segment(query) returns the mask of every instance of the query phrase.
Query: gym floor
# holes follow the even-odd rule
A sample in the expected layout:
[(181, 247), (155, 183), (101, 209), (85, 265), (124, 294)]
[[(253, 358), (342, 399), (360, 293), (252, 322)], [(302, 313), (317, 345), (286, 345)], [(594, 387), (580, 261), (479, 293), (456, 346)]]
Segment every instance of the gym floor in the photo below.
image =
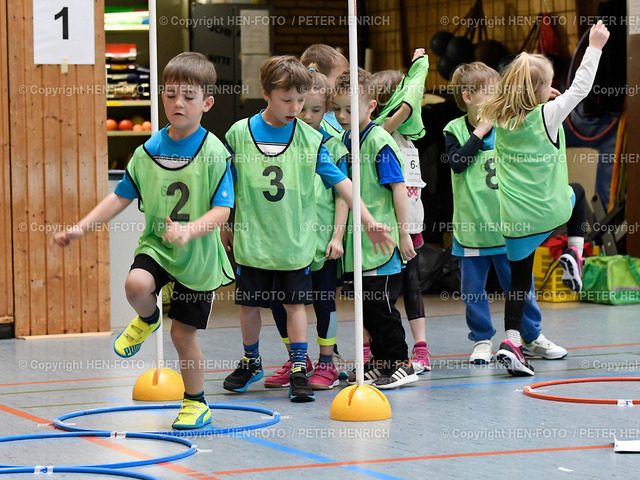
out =
[[(639, 383), (615, 379), (636, 376), (640, 368), (637, 306), (603, 306), (577, 303), (563, 304), (541, 303), (545, 336), (568, 349), (568, 357), (557, 361), (533, 360), (536, 377), (514, 378), (498, 365), (470, 366), (467, 361), (472, 345), (468, 338), (462, 302), (425, 296), (427, 312), (427, 338), (432, 355), (433, 370), (420, 375), (420, 381), (403, 388), (384, 392), (392, 408), (392, 419), (373, 422), (342, 422), (329, 419), (330, 404), (344, 385), (329, 391), (317, 391), (315, 403), (293, 404), (287, 399), (287, 390), (265, 389), (261, 380), (240, 395), (223, 391), (221, 382), (242, 355), (240, 329), (236, 325), (235, 309), (215, 306), (210, 328), (198, 336), (207, 362), (205, 389), (209, 403), (264, 408), (281, 413), (279, 424), (240, 433), (190, 437), (199, 449), (193, 456), (156, 465), (127, 468), (162, 479), (279, 479), (291, 477), (321, 479), (422, 479), (487, 478), (513, 474), (543, 478), (635, 478), (638, 473), (638, 456), (613, 452), (614, 435), (619, 440), (640, 440), (637, 406), (556, 402), (524, 396), (523, 387), (541, 381), (590, 377), (608, 378), (613, 382), (583, 383), (545, 387), (537, 390), (548, 395), (600, 399), (639, 399)], [(76, 411), (141, 404), (131, 400), (133, 386), (138, 376), (155, 365), (155, 340), (151, 338), (133, 359), (121, 360), (112, 352), (113, 335), (76, 338), (13, 339), (0, 341), (0, 421), (3, 436), (52, 433), (51, 422), (60, 415)], [(77, 437), (0, 441), (0, 465), (90, 465), (132, 461), (175, 454), (187, 449), (181, 445), (155, 440), (127, 438), (98, 439)], [(65, 421), (77, 427), (114, 431), (160, 431), (169, 429), (177, 409), (108, 412)], [(285, 352), (275, 327), (265, 322), (260, 339), (266, 377), (284, 362)], [(218, 408), (211, 411), (213, 427), (249, 425), (269, 420), (266, 414)], [(345, 360), (354, 360), (353, 314), (347, 301), (340, 304), (339, 348)], [(163, 346), (168, 367), (177, 368), (177, 356), (166, 331)], [(501, 327), (503, 303), (492, 303), (494, 325)], [(316, 358), (315, 324), (309, 324), (310, 356)], [(60, 473), (53, 478), (114, 478), (98, 475)], [(33, 474), (5, 474), (3, 478), (32, 478)], [(494, 353), (502, 337), (494, 336)]]

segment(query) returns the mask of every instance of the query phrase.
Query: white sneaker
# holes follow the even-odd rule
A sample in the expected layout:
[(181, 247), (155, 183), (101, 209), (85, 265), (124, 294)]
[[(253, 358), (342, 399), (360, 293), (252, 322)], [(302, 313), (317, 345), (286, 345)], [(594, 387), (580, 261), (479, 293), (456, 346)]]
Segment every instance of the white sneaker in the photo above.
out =
[(541, 333), (532, 343), (527, 343), (522, 339), (522, 348), (523, 352), (526, 357), (539, 357), (550, 360), (561, 359), (567, 356), (567, 350), (555, 344), (549, 340)]
[(491, 362), (493, 354), (492, 353), (492, 344), (491, 340), (485, 340), (481, 341), (474, 342), (474, 348), (472, 354), (470, 355), (469, 362), (473, 364), (487, 364)]

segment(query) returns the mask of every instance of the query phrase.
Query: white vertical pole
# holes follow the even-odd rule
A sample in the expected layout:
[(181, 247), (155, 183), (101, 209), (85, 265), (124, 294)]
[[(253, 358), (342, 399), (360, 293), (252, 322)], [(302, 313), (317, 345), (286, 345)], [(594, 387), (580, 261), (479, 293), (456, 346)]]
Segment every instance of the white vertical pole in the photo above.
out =
[(357, 0), (348, 0), (349, 49), (351, 100), (351, 131), (350, 135), (351, 141), (352, 169), (353, 194), (354, 266), (355, 331), (356, 373), (357, 385), (361, 386), (364, 382), (363, 359), (363, 320), (362, 287), (362, 249), (360, 177), (359, 150), (359, 120), (358, 97), (359, 90), (358, 73), (357, 15)]
[[(156, 0), (149, 0), (149, 47), (151, 103), (151, 122), (152, 126), (151, 131), (153, 135), (159, 130), (158, 87), (157, 43), (156, 20)], [(163, 313), (162, 290), (157, 299), (157, 304), (160, 314), (160, 325), (156, 332), (156, 364), (158, 379), (163, 362)]]

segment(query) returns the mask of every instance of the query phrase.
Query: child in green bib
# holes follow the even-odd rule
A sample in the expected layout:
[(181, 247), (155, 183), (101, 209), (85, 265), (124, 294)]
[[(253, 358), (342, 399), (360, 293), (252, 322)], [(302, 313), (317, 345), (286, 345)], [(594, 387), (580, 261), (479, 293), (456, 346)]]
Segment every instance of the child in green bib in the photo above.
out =
[(526, 297), (531, 285), (535, 250), (557, 227), (566, 223), (569, 237), (569, 246), (558, 261), (565, 269), (562, 281), (576, 291), (581, 288), (582, 249), (584, 241), (583, 225), (586, 218), (584, 189), (569, 184), (562, 122), (587, 95), (592, 87), (602, 50), (609, 36), (609, 30), (600, 21), (590, 29), (589, 44), (571, 87), (563, 94), (552, 88), (553, 66), (545, 56), (521, 53), (507, 68), (494, 96), (483, 109), (482, 118), (495, 124), (496, 176), (499, 187), (501, 226), (511, 267), (511, 283), (505, 306), (505, 324), (506, 336), (497, 353), (497, 357), (511, 375), (533, 375), (533, 370), (524, 359), (519, 331), (521, 326)]
[[(468, 361), (474, 364), (489, 364), (493, 356), (491, 339), (496, 332), (492, 324), (489, 300), (485, 290), (489, 269), (493, 263), (500, 283), (506, 293), (509, 289), (511, 275), (504, 239), (500, 231), (500, 207), (494, 162), (494, 148), (495, 132), (490, 122), (483, 122), (478, 119), (478, 113), (485, 100), (489, 98), (500, 78), (499, 73), (479, 61), (459, 66), (454, 72), (450, 83), (456, 103), (465, 115), (450, 122), (444, 129), (446, 151), (451, 171), (451, 178), (454, 203), (453, 222), (453, 242), (452, 253), (459, 258), (461, 274), (461, 296), (466, 306), (465, 317), (470, 332), (468, 338), (474, 342), (473, 351)], [(541, 333), (541, 313), (535, 298), (533, 283), (527, 297), (520, 332), (525, 354), (550, 359), (559, 359), (568, 355), (566, 350), (550, 341)]]
[(405, 77), (398, 70), (387, 70), (374, 73), (372, 77), (372, 84), (376, 90), (377, 107), (374, 113), (374, 122), (391, 134), (400, 149), (403, 158), (409, 206), (408, 213), (409, 232), (417, 255), (406, 263), (406, 267), (403, 271), (402, 292), (406, 314), (414, 340), (411, 358), (416, 374), (431, 370), (430, 355), (426, 340), (426, 319), (419, 279), (419, 248), (423, 245), (424, 209), (421, 198), (422, 188), (426, 185), (422, 178), (418, 150), (411, 141), (424, 137), (425, 131), (422, 119), (422, 101), (429, 64), (425, 49), (419, 48), (414, 51), (412, 62)]
[(140, 238), (134, 261), (125, 283), (127, 299), (138, 315), (114, 341), (116, 355), (127, 358), (138, 352), (145, 339), (161, 325), (160, 313), (156, 305), (157, 295), (166, 283), (175, 282), (168, 315), (172, 320), (171, 337), (178, 353), (185, 390), (183, 402), (173, 429), (196, 429), (210, 423), (211, 414), (204, 396), (204, 358), (197, 340), (197, 330), (206, 328), (212, 306), (214, 289), (233, 281), (233, 272), (221, 242), (219, 227), (227, 220), (234, 202), (233, 186), (228, 160), (230, 156), (222, 143), (200, 125), (202, 115), (214, 105), (213, 90), (216, 80), (215, 67), (200, 53), (183, 53), (173, 58), (164, 69), (162, 99), (169, 124), (136, 150), (114, 192), (101, 201), (92, 211), (69, 230), (55, 235), (52, 241), (63, 247), (99, 225), (109, 221), (136, 199), (145, 216), (145, 229)]
[[(328, 390), (339, 384), (339, 373), (334, 362), (333, 356), (338, 324), (336, 306), (336, 290), (342, 275), (341, 258), (344, 252), (342, 242), (348, 214), (348, 207), (345, 201), (335, 194), (333, 189), (326, 189), (321, 178), (316, 175), (315, 184), (317, 222), (314, 226), (316, 241), (316, 254), (310, 268), (313, 291), (313, 305), (316, 318), (317, 338), (320, 354), (309, 382), (313, 390)], [(317, 71), (318, 66), (312, 63), (309, 68), (313, 84), (305, 99), (305, 103), (298, 118), (323, 134), (323, 142), (335, 164), (346, 174), (346, 158), (348, 151), (342, 142), (322, 128), (323, 117), (329, 107), (331, 96), (331, 88), (326, 76)], [(264, 383), (266, 387), (280, 388), (289, 386), (289, 377), (292, 364), (288, 359), (282, 367), (276, 370), (274, 375), (266, 379)], [(289, 348), (286, 311), (281, 303), (277, 302), (272, 308), (274, 320), (285, 345)]]
[[(292, 365), (289, 377), (289, 397), (292, 402), (309, 402), (316, 399), (307, 379), (307, 321), (305, 304), (312, 303), (313, 295), (310, 269), (317, 251), (316, 219), (316, 178), (319, 174), (327, 188), (333, 186), (349, 206), (352, 200), (351, 181), (335, 166), (323, 141), (323, 134), (296, 118), (304, 106), (306, 95), (312, 86), (311, 73), (293, 56), (280, 56), (269, 59), (259, 68), (263, 97), (267, 102), (267, 108), (253, 117), (236, 122), (226, 134), (227, 145), (233, 156), (232, 167), (235, 177), (235, 195), (236, 201), (233, 249), (237, 266), (235, 303), (241, 307), (239, 312), (244, 350), (244, 356), (235, 370), (224, 380), (223, 388), (236, 392), (244, 392), (250, 384), (263, 377), (262, 361), (259, 354), (260, 308), (269, 308), (277, 301), (283, 305), (287, 315), (287, 327)], [(395, 244), (382, 223), (377, 223), (367, 210), (363, 208), (363, 221), (370, 241), (384, 252), (391, 252)]]
[[(359, 111), (358, 123), (360, 132), (360, 176), (362, 201), (376, 218), (391, 228), (393, 237), (398, 243), (399, 247), (390, 252), (380, 252), (364, 237), (362, 242), (363, 296), (363, 322), (370, 335), (372, 356), (364, 366), (365, 383), (371, 384), (380, 389), (396, 388), (418, 380), (409, 356), (400, 314), (395, 305), (402, 287), (402, 269), (405, 262), (411, 260), (416, 255), (408, 229), (408, 197), (404, 179), (401, 154), (393, 138), (380, 126), (371, 121), (370, 116), (376, 106), (375, 91), (371, 83), (371, 74), (358, 68), (358, 86), (351, 86), (349, 71), (337, 78), (332, 104), (337, 119), (344, 129), (349, 129), (351, 121), (351, 92), (357, 92)], [(345, 247), (345, 273), (354, 272), (353, 223), (349, 218)], [(351, 130), (345, 130), (343, 141), (351, 152)], [(352, 374), (347, 383), (354, 383), (356, 377)], [(352, 175), (350, 164), (348, 173)]]

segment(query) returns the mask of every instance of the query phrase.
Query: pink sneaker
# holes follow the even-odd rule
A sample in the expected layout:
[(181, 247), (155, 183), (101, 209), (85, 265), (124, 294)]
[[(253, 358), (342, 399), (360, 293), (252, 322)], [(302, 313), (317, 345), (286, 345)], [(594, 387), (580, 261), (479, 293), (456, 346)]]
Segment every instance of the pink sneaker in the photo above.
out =
[(424, 371), (431, 371), (430, 358), (430, 353), (427, 347), (418, 346), (414, 346), (412, 353), (411, 361), (415, 371), (418, 374)]
[(331, 389), (339, 384), (339, 373), (333, 364), (329, 365), (325, 364), (316, 364), (314, 373), (309, 382), (310, 386), (315, 390), (326, 390)]
[[(290, 386), (289, 382), (289, 378), (292, 366), (291, 360), (287, 360), (281, 368), (275, 370), (274, 375), (265, 379), (264, 383), (265, 387), (270, 388), (286, 388)], [(306, 360), (306, 364), (307, 372), (310, 373), (313, 369), (313, 365), (310, 359), (307, 354)]]

